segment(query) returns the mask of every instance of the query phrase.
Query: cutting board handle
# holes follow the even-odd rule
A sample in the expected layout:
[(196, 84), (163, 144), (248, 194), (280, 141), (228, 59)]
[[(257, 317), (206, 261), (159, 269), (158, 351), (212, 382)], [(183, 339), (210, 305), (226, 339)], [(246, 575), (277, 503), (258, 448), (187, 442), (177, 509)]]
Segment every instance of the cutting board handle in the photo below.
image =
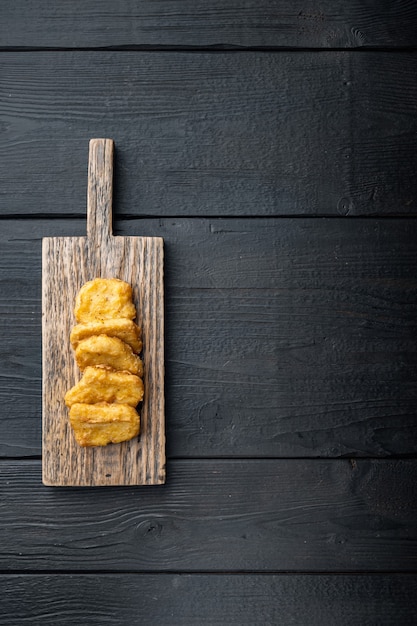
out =
[(113, 163), (114, 143), (112, 139), (99, 139), (90, 139), (89, 146), (88, 179), (87, 200), (87, 236), (89, 243), (95, 245), (95, 247), (105, 247), (107, 242), (112, 236), (112, 207), (113, 185)]

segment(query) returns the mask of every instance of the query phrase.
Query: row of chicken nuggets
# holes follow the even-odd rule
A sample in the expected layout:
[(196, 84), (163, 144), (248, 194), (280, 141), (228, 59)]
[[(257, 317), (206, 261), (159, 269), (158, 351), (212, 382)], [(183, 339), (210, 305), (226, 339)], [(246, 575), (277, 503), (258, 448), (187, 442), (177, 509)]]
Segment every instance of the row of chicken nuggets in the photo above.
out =
[(141, 330), (133, 320), (136, 316), (136, 310), (132, 300), (132, 290), (129, 284), (118, 279), (104, 279), (98, 278), (84, 284), (77, 295), (74, 313), (78, 324), (72, 329), (70, 340), (75, 352), (76, 362), (83, 375), (80, 381), (65, 394), (65, 403), (70, 408), (69, 417), (77, 443), (81, 446), (104, 446), (110, 443), (118, 443), (131, 439), (140, 433), (140, 417), (135, 408), (143, 398), (143, 364), (138, 355), (142, 349)]

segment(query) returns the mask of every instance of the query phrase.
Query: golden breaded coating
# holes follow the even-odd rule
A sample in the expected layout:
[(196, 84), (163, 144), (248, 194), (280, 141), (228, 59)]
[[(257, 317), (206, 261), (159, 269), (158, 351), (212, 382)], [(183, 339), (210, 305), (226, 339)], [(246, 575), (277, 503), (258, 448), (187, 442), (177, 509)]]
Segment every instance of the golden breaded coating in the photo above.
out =
[(92, 336), (80, 342), (75, 351), (75, 355), (78, 366), (82, 372), (88, 366), (106, 365), (115, 370), (124, 370), (143, 377), (143, 364), (140, 358), (134, 354), (131, 348), (121, 340), (115, 337), (109, 337), (105, 335), (99, 335), (97, 336)]
[(74, 327), (71, 332), (70, 339), (71, 343), (74, 348), (83, 340), (93, 335), (97, 335), (104, 334), (111, 337), (117, 337), (129, 345), (135, 353), (139, 353), (142, 349), (141, 330), (132, 320), (124, 318), (112, 319), (92, 321), (84, 324), (79, 324)]
[(107, 279), (97, 278), (83, 285), (77, 295), (74, 312), (76, 318), (79, 323), (86, 323), (99, 320), (121, 318), (134, 319), (136, 316), (136, 310), (132, 300), (132, 287), (127, 283), (118, 279)]
[(94, 367), (87, 367), (84, 372), (82, 379), (65, 394), (65, 403), (69, 407), (76, 403), (82, 403), (91, 404), (103, 402), (125, 404), (135, 407), (143, 398), (144, 389), (142, 380), (137, 376), (126, 371), (116, 371), (104, 366), (98, 366)]
[(77, 443), (81, 446), (104, 446), (110, 443), (118, 443), (129, 440), (138, 435), (140, 428), (140, 417), (136, 410), (132, 407), (126, 404), (111, 404), (105, 403), (91, 404), (75, 403), (70, 410), (70, 422), (73, 429)]

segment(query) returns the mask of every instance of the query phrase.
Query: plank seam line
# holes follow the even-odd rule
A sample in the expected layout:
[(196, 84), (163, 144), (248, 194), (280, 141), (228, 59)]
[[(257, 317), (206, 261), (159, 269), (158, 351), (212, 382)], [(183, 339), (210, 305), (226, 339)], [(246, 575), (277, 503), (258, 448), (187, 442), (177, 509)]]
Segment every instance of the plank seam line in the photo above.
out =
[(228, 461), (232, 462), (239, 461), (354, 461), (383, 461), (406, 460), (417, 460), (417, 454), (413, 453), (407, 454), (402, 455), (400, 454), (393, 456), (357, 456), (353, 455), (328, 457), (322, 456), (313, 457), (303, 456), (296, 456), (292, 457), (286, 456), (271, 456), (267, 455), (261, 456), (208, 456), (204, 457), (192, 456), (182, 457), (184, 456), (173, 456), (167, 457), (167, 462), (174, 461)]
[(232, 53), (245, 53), (258, 52), (262, 53), (281, 52), (307, 53), (338, 52), (385, 52), (394, 53), (415, 52), (417, 49), (416, 45), (384, 46), (373, 45), (365, 46), (318, 47), (280, 46), (244, 46), (229, 44), (221, 44), (196, 46), (153, 44), (128, 44), (124, 45), (94, 46), (0, 46), (0, 53), (63, 52), (132, 52), (155, 53), (170, 53), (174, 52), (191, 53), (209, 53), (213, 54)]
[[(175, 462), (214, 462), (219, 461), (232, 463), (239, 462), (286, 461), (284, 462), (292, 461), (296, 462), (298, 461), (321, 462), (325, 461), (332, 462), (350, 462), (355, 461), (359, 462), (370, 461), (389, 462), (410, 460), (417, 461), (417, 454), (411, 452), (410, 454), (387, 456), (348, 456), (328, 457), (322, 456), (314, 457), (300, 456), (296, 457), (280, 456), (209, 456), (205, 457), (191, 456), (167, 456), (167, 463)], [(42, 455), (34, 455), (32, 456), (4, 456), (0, 457), (0, 462), (6, 463), (23, 461), (37, 463), (42, 460)]]
[(38, 455), (25, 456), (21, 455), (15, 456), (1, 456), (0, 458), (0, 462), (22, 461), (30, 461), (37, 462), (42, 460), (42, 455), (38, 454)]
[(304, 214), (302, 213), (292, 214), (254, 215), (256, 214), (240, 215), (223, 215), (219, 214), (187, 215), (161, 215), (157, 216), (152, 214), (139, 216), (127, 213), (128, 214), (121, 214), (113, 218), (116, 222), (124, 220), (129, 221), (137, 219), (188, 219), (235, 220), (258, 219), (343, 219), (347, 220), (376, 219), (408, 219), (417, 218), (417, 213), (385, 213), (380, 215), (376, 214), (351, 215), (329, 214), (324, 213), (320, 214)]
[(64, 569), (60, 570), (50, 569), (41, 570), (37, 569), (0, 569), (0, 576), (113, 576), (117, 575), (144, 576), (156, 575), (165, 576), (179, 575), (192, 576), (240, 576), (244, 575), (261, 576), (280, 576), (284, 577), (295, 576), (368, 576), (400, 575), (417, 576), (417, 570), (342, 570), (321, 570), (247, 570), (180, 570), (176, 569), (168, 570), (160, 570), (156, 569), (144, 570), (120, 570), (102, 569), (104, 570), (90, 569), (83, 570), (75, 569)]
[[(417, 219), (417, 213), (394, 213), (354, 215), (325, 214), (284, 214), (264, 215), (260, 214), (234, 215), (208, 214), (194, 215), (181, 214), (179, 215), (147, 214), (135, 215), (127, 213), (128, 214), (114, 214), (113, 217), (115, 236), (118, 221), (148, 220), (170, 220), (174, 219), (181, 220), (196, 219), (203, 220), (244, 220), (299, 219), (317, 219), (364, 220), (394, 220)], [(49, 214), (41, 213), (28, 213), (14, 214), (6, 213), (0, 215), (0, 220), (11, 220), (15, 221), (32, 220), (86, 220), (86, 213), (53, 213)]]

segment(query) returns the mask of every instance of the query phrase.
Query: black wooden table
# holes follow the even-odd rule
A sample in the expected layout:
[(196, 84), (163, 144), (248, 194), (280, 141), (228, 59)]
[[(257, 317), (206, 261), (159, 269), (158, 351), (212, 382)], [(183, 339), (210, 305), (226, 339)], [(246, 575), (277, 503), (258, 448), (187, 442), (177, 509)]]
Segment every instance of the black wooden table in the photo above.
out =
[[(417, 438), (417, 182), (417, 5), (406, 0), (296, 2), (291, 0), (67, 0), (4, 0), (0, 7), (0, 382), (0, 537), (0, 625), (236, 625), (411, 625), (417, 623)], [(166, 319), (167, 485), (136, 488), (47, 488), (41, 484), (41, 237), (84, 234), (88, 139), (112, 136), (116, 144), (115, 234), (165, 237)]]

